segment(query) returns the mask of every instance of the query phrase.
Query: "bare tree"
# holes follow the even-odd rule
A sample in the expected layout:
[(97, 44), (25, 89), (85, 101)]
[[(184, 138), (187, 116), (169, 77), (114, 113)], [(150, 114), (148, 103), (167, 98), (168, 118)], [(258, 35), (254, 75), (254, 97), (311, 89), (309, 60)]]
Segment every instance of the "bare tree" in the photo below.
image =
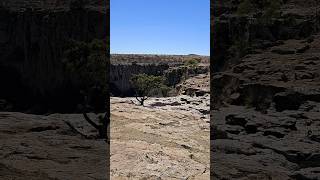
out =
[(130, 80), (130, 81), (135, 91), (135, 96), (139, 103), (143, 106), (145, 101), (150, 96), (152, 91), (156, 90), (160, 90), (163, 95), (166, 95), (170, 89), (169, 87), (164, 84), (165, 79), (164, 78), (160, 76), (156, 76), (144, 74), (134, 74)]
[[(65, 56), (64, 61), (67, 70), (77, 83), (83, 97), (83, 101), (81, 110), (84, 118), (90, 125), (97, 129), (98, 133), (97, 138), (102, 138), (108, 140), (108, 129), (110, 122), (109, 102), (107, 98), (109, 86), (108, 85), (109, 59), (106, 45), (107, 43), (101, 40), (94, 40), (89, 43), (82, 42), (72, 41), (69, 46), (65, 52)], [(98, 116), (98, 120), (92, 120), (88, 115), (89, 112), (93, 112), (96, 114), (103, 112), (105, 114)]]

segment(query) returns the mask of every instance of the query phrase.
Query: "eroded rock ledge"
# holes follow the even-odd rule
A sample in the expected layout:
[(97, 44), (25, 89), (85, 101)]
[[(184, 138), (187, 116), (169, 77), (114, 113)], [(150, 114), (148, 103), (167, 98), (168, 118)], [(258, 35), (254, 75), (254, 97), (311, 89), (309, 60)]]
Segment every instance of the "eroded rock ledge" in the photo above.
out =
[[(266, 179), (270, 178), (281, 179), (317, 179), (319, 175), (319, 154), (320, 145), (319, 141), (320, 93), (319, 74), (320, 70), (319, 35), (314, 35), (313, 43), (308, 43), (304, 40), (292, 40), (284, 41), (282, 45), (276, 46), (263, 53), (245, 56), (241, 62), (230, 70), (214, 74), (212, 80), (213, 84), (212, 104), (213, 110), (211, 111), (213, 119), (211, 123), (212, 139), (212, 157), (213, 177), (218, 179), (231, 178), (255, 178)], [(307, 45), (311, 48), (303, 53), (284, 54), (280, 55), (271, 49), (296, 49)]]
[[(320, 107), (320, 59), (319, 48), (320, 38), (318, 24), (314, 11), (317, 4), (313, 1), (308, 2), (296, 0), (292, 1), (288, 0), (282, 8), (284, 14), (289, 13), (298, 21), (297, 26), (286, 25), (278, 26), (278, 30), (284, 30), (288, 33), (286, 37), (278, 31), (271, 31), (274, 25), (263, 28), (264, 32), (269, 34), (271, 39), (246, 31), (255, 45), (246, 55), (237, 59), (228, 59), (228, 55), (224, 50), (219, 58), (224, 57), (228, 65), (224, 67), (220, 66), (212, 73), (211, 80), (211, 104), (212, 108), (211, 115), (211, 155), (211, 174), (214, 179), (301, 179), (311, 180), (320, 178), (319, 163), (320, 143), (319, 139)], [(222, 3), (219, 5), (227, 7), (220, 15), (224, 13), (228, 14), (233, 11), (231, 5), (226, 3)], [(220, 42), (225, 45), (216, 48), (227, 48), (229, 42)], [(225, 21), (224, 27), (221, 23), (221, 28), (227, 27), (228, 23)], [(313, 2), (315, 6), (308, 10)], [(252, 25), (245, 22), (247, 28)], [(302, 33), (304, 27), (309, 30)], [(234, 38), (241, 38), (236, 33)], [(225, 34), (225, 36), (233, 37), (231, 35)]]

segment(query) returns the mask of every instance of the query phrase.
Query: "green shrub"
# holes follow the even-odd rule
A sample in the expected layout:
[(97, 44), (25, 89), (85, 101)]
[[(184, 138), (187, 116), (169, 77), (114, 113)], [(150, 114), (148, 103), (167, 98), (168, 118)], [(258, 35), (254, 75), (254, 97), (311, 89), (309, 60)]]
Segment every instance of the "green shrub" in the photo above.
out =
[(194, 58), (187, 60), (184, 64), (185, 66), (194, 67), (198, 66), (199, 62), (200, 64), (201, 59)]

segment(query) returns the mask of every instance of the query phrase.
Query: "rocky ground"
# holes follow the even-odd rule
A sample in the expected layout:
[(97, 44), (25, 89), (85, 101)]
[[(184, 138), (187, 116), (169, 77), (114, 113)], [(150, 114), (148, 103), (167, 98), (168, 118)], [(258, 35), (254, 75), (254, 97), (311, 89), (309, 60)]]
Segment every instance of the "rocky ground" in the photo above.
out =
[[(125, 98), (111, 97), (111, 159), (111, 179), (209, 179), (210, 173), (210, 140), (210, 118), (209, 73), (194, 76), (177, 85), (180, 95), (172, 97), (160, 98), (152, 97), (145, 102), (145, 106), (139, 106), (135, 98)], [(0, 112), (0, 179), (9, 180), (13, 179), (22, 180), (26, 179), (35, 180), (62, 180), (77, 179), (81, 180), (100, 179), (107, 179), (108, 166), (107, 161), (108, 147), (106, 141), (85, 138), (68, 126), (68, 122), (79, 131), (88, 136), (96, 134), (96, 130), (91, 127), (83, 118), (82, 114), (64, 114), (34, 115), (17, 112)], [(93, 118), (98, 115), (88, 114)]]
[(146, 101), (145, 106), (137, 106), (135, 98), (119, 98), (113, 97), (111, 100), (111, 113), (111, 175), (112, 179), (204, 179), (209, 179), (210, 173), (209, 155), (210, 149), (209, 137), (210, 132), (209, 127), (209, 94), (199, 97), (192, 97), (184, 95), (175, 97), (163, 98), (152, 98)]
[[(190, 73), (188, 79), (176, 85), (178, 96), (163, 98), (150, 97), (146, 102), (144, 106), (139, 106), (137, 100), (132, 97), (123, 98), (113, 97), (111, 99), (111, 179), (205, 179), (210, 179), (210, 140), (210, 132), (209, 128), (210, 124), (209, 116), (210, 112), (210, 104), (209, 72), (199, 70), (200, 74), (194, 74)], [(145, 55), (150, 59), (142, 62), (148, 62), (159, 57)], [(126, 57), (130, 55), (119, 55), (118, 58)], [(131, 58), (130, 62), (134, 61)], [(167, 59), (162, 62), (167, 62)], [(171, 58), (171, 56), (166, 57)], [(180, 78), (174, 77), (176, 79)]]
[[(162, 75), (167, 77), (168, 82), (174, 86), (176, 90), (173, 94), (177, 96), (163, 98), (151, 97), (145, 101), (145, 106), (140, 106), (137, 100), (133, 97), (120, 98), (115, 96), (111, 98), (111, 162), (111, 179), (195, 179), (204, 180), (210, 178), (210, 128), (209, 130), (210, 122), (209, 118), (210, 110), (210, 98), (208, 57), (193, 55), (186, 56), (142, 55), (120, 55), (112, 55), (112, 64), (124, 64), (111, 68), (112, 75), (111, 80), (113, 87), (117, 87), (115, 91), (118, 92), (130, 88), (129, 78), (134, 74), (145, 73), (156, 75)], [(200, 58), (201, 62), (196, 68), (186, 67), (181, 67), (189, 58)], [(165, 67), (155, 65), (149, 63), (165, 64)], [(132, 65), (133, 61), (137, 64)]]
[(316, 34), (304, 39), (294, 40), (294, 39), (279, 41), (267, 48), (261, 49), (257, 48), (255, 53), (250, 54), (241, 59), (239, 63), (228, 70), (214, 74), (212, 78), (213, 88), (213, 105), (211, 126), (212, 136), (211, 156), (213, 178), (218, 179), (305, 179), (309, 180), (320, 179), (320, 76), (320, 35)]
[(102, 180), (107, 178), (107, 142), (100, 140), (83, 139), (78, 133), (73, 132), (65, 122), (69, 122), (80, 131), (86, 134), (94, 134), (93, 130), (82, 117), (82, 115), (76, 114), (53, 114), (48, 116), (40, 115), (33, 115), (14, 112), (1, 112), (0, 115), (0, 179), (5, 180), (67, 180), (74, 179), (85, 180), (98, 179)]

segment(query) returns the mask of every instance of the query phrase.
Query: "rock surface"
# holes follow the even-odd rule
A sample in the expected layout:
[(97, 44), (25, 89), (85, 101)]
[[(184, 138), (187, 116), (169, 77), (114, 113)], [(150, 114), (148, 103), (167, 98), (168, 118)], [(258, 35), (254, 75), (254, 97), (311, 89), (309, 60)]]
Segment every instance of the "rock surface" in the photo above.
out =
[[(215, 107), (211, 114), (213, 118), (211, 123), (212, 133), (212, 165), (213, 177), (220, 179), (229, 178), (262, 179), (316, 179), (320, 177), (320, 173), (314, 169), (320, 167), (319, 161), (320, 145), (319, 141), (320, 111), (320, 83), (319, 74), (320, 70), (319, 51), (319, 36), (315, 35), (314, 43), (310, 43), (310, 49), (303, 53), (285, 54), (279, 55), (271, 50), (264, 53), (248, 56), (230, 70), (216, 74), (213, 78), (215, 82), (226, 82), (221, 86), (213, 85), (214, 97), (212, 107)], [(303, 41), (290, 41), (284, 41), (285, 46), (295, 49), (296, 45), (304, 45)]]
[[(207, 93), (200, 96), (179, 95), (175, 97), (159, 98), (151, 98), (147, 100), (145, 106), (139, 106), (134, 98), (111, 98), (111, 130), (110, 175), (111, 179), (186, 179), (205, 180), (210, 178), (210, 124), (209, 117), (210, 112), (209, 105), (210, 97)], [(86, 139), (71, 129), (66, 122), (70, 123), (79, 131), (89, 136), (98, 133), (83, 118), (81, 114), (65, 114), (33, 115), (16, 112), (0, 112), (0, 179), (7, 180), (15, 179), (20, 180), (28, 179), (35, 180), (52, 180), (77, 179), (81, 180), (100, 179), (107, 179), (108, 163), (108, 144), (102, 140)], [(194, 78), (199, 80), (200, 90), (205, 91), (209, 83), (208, 75), (199, 75)], [(92, 118), (97, 115), (89, 114)]]
[(74, 179), (85, 180), (98, 179), (103, 180), (107, 179), (107, 154), (108, 150), (106, 141), (84, 139), (78, 134), (73, 132), (64, 121), (68, 121), (81, 132), (88, 134), (94, 134), (94, 131), (83, 118), (80, 114), (53, 114), (48, 116), (40, 115), (33, 115), (14, 112), (2, 112), (0, 115), (0, 139), (1, 143), (0, 150), (0, 179), (5, 180), (23, 180), (27, 179), (34, 180), (59, 180)]
[[(320, 39), (317, 16), (315, 9), (320, 6), (314, 1), (307, 2), (296, 0), (288, 0), (282, 7), (283, 16), (275, 20), (281, 22), (288, 13), (297, 23), (291, 24), (281, 23), (263, 27), (259, 30), (252, 28), (250, 22), (233, 14), (233, 20), (243, 20), (243, 28), (231, 35), (224, 34), (225, 39), (215, 39), (221, 43), (215, 47), (227, 50), (232, 46), (232, 38), (242, 38), (237, 33), (241, 31), (247, 33), (251, 49), (244, 56), (232, 57), (224, 50), (215, 60), (221, 60), (220, 64), (216, 61), (216, 67), (211, 77), (211, 105), (212, 109), (211, 114), (211, 178), (217, 179), (320, 179), (320, 174), (318, 170), (320, 166), (319, 161), (320, 145), (319, 141), (320, 105), (320, 60)], [(234, 28), (226, 24), (236, 5), (225, 2), (220, 4), (225, 10), (215, 15), (220, 17), (216, 22), (222, 28)], [(268, 37), (259, 35), (261, 29)], [(240, 27), (241, 23), (235, 23), (234, 26)], [(216, 34), (224, 32), (217, 29)], [(277, 31), (271, 30), (277, 26)], [(309, 10), (305, 9), (312, 6)]]
[(184, 96), (166, 98), (152, 98), (146, 101), (146, 106), (141, 106), (135, 105), (135, 98), (111, 98), (111, 179), (196, 179), (202, 180), (209, 179), (210, 173), (209, 155), (210, 149), (210, 145), (209, 140), (210, 136), (209, 125), (209, 96), (196, 97)]
[(191, 77), (177, 85), (176, 90), (177, 88), (178, 94), (193, 96), (203, 96), (207, 94), (210, 94), (210, 83), (209, 79), (210, 77), (209, 73), (205, 74), (201, 74)]

